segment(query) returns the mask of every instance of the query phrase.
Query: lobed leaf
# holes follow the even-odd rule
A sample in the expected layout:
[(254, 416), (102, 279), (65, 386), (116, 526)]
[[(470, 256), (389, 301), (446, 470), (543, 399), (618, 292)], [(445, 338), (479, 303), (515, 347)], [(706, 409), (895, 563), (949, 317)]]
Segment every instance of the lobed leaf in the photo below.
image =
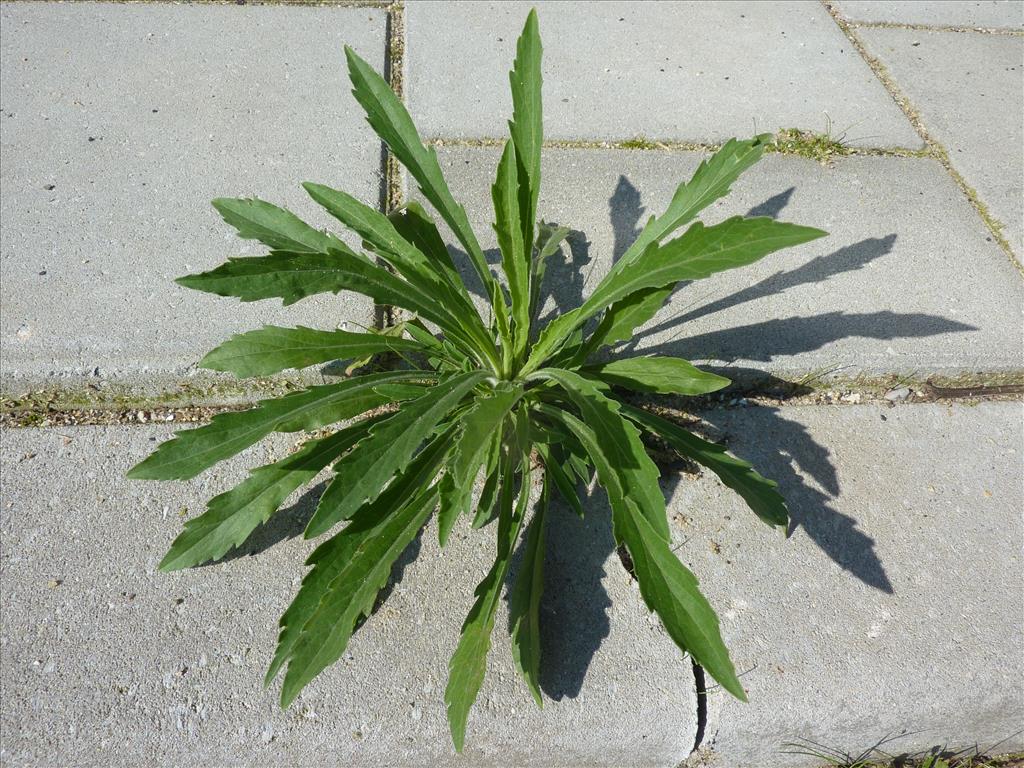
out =
[(514, 486), (514, 458), (510, 453), (504, 469), (499, 502), (499, 521), (498, 548), (493, 566), (475, 590), (475, 601), (463, 625), (458, 646), (449, 663), (449, 680), (444, 693), (449, 723), (454, 745), (459, 753), (463, 748), (469, 711), (478, 694), (484, 678), (497, 606), (514, 545), (520, 529), (529, 495), (529, 485), (525, 479), (519, 495), (519, 499), (513, 508)]
[(311, 430), (357, 416), (389, 400), (374, 390), (376, 386), (386, 383), (429, 379), (432, 375), (419, 371), (396, 371), (368, 375), (316, 387), (275, 399), (262, 401), (247, 411), (222, 413), (214, 417), (209, 424), (195, 429), (178, 432), (175, 437), (163, 443), (151, 455), (131, 469), (126, 476), (131, 479), (169, 480), (174, 479), (190, 479), (217, 462), (231, 457), (273, 432), (291, 432)]
[(657, 613), (670, 637), (725, 688), (736, 697), (745, 701), (746, 697), (721, 637), (717, 618), (713, 610), (699, 590), (696, 578), (678, 559), (672, 551), (667, 538), (654, 528), (636, 502), (637, 488), (617, 464), (611, 463), (604, 436), (570, 414), (545, 406), (548, 412), (572, 430), (588, 452), (596, 467), (601, 484), (606, 489), (613, 514), (613, 531), (617, 542), (625, 545), (631, 557), (641, 593), (649, 609)]
[(479, 398), (460, 420), (461, 430), (453, 449), (449, 469), (440, 485), (439, 537), (441, 546), (445, 545), (449, 534), (458, 517), (468, 510), (474, 482), (483, 463), (495, 433), (501, 433), (504, 420), (524, 393), (521, 384), (497, 388), (491, 394)]
[(606, 276), (582, 306), (560, 316), (545, 328), (533, 350), (523, 372), (528, 373), (540, 366), (585, 321), (608, 306), (639, 291), (655, 288), (667, 288), (680, 281), (704, 278), (720, 271), (747, 265), (777, 250), (807, 242), (828, 234), (820, 230), (777, 221), (766, 217), (746, 218), (736, 216), (709, 227), (700, 222), (693, 224), (684, 235), (663, 245), (650, 244), (641, 255), (613, 274)]
[(530, 324), (529, 306), (530, 300), (530, 282), (529, 263), (525, 247), (522, 227), (522, 217), (526, 215), (521, 209), (521, 202), (518, 195), (519, 185), (515, 144), (507, 141), (498, 165), (496, 181), (492, 187), (492, 198), (495, 214), (494, 228), (502, 256), (502, 266), (507, 278), (511, 302), (511, 315), (514, 325), (512, 356), (517, 359), (526, 347), (528, 341)]

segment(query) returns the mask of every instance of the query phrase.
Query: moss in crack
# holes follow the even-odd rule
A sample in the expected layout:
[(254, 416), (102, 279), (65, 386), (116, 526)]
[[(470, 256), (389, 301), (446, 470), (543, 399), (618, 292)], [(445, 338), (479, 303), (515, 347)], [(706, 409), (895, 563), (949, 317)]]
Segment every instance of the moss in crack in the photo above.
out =
[(844, 143), (844, 136), (836, 137), (829, 132), (818, 133), (797, 128), (788, 128), (779, 131), (776, 135), (773, 144), (767, 149), (778, 154), (795, 155), (812, 159), (824, 165), (829, 165), (833, 158), (853, 154), (853, 150)]

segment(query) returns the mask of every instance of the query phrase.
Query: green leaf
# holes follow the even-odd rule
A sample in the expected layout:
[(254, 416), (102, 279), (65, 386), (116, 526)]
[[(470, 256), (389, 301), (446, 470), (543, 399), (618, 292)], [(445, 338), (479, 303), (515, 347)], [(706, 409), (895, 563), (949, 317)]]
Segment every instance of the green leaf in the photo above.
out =
[[(402, 505), (395, 511), (387, 507), (394, 499), (382, 497), (377, 503), (367, 507), (344, 529), (315, 550), (306, 563), (314, 567), (306, 576), (295, 600), (282, 617), (278, 647), (266, 678), (268, 685), (284, 663), (288, 664), (281, 692), (281, 706), (287, 708), (312, 679), (342, 656), (359, 620), (371, 613), (378, 593), (387, 583), (393, 564), (427, 521), (437, 501), (434, 488), (419, 491), (403, 485)], [(417, 494), (405, 504), (409, 493)]]
[(556, 253), (563, 240), (572, 232), (572, 228), (549, 225), (542, 221), (539, 226), (534, 258), (531, 264), (532, 276), (530, 282), (530, 313), (531, 323), (536, 319), (541, 309), (539, 305), (540, 293), (546, 269), (546, 263), (549, 258)]
[(642, 289), (616, 302), (606, 310), (598, 326), (576, 358), (581, 361), (586, 359), (590, 354), (603, 346), (610, 346), (633, 338), (635, 329), (645, 324), (655, 316), (675, 289), (674, 285), (667, 287)]
[(517, 52), (512, 71), (509, 75), (513, 106), (513, 117), (509, 124), (510, 132), (515, 148), (516, 161), (521, 169), (518, 175), (522, 234), (522, 241), (528, 244), (533, 242), (533, 230), (541, 178), (541, 150), (543, 139), (542, 110), (542, 81), (541, 66), (542, 50), (536, 9), (531, 9), (522, 32), (517, 42)]
[(388, 401), (373, 389), (383, 383), (429, 379), (432, 375), (419, 371), (397, 371), (367, 375), (332, 384), (318, 386), (275, 399), (262, 401), (250, 410), (218, 414), (208, 425), (190, 430), (178, 432), (175, 437), (161, 444), (157, 450), (130, 470), (127, 475), (131, 479), (150, 479), (155, 480), (190, 479), (217, 462), (231, 457), (273, 432), (291, 432), (311, 430), (357, 416)]
[(596, 378), (609, 384), (641, 392), (668, 394), (697, 395), (713, 392), (730, 385), (729, 379), (699, 369), (684, 359), (659, 356), (648, 356), (623, 359), (586, 367), (580, 371), (590, 377)]
[(395, 414), (375, 425), (366, 439), (334, 466), (335, 474), (321, 498), (317, 508), (305, 531), (306, 538), (312, 538), (325, 532), (338, 522), (348, 518), (365, 504), (374, 500), (394, 474), (406, 466), (422, 443), (432, 435), (438, 425), (461, 400), (488, 375), (482, 370), (450, 377), (439, 383), (417, 399), (403, 403)]
[(386, 81), (350, 48), (346, 45), (345, 50), (354, 96), (367, 113), (367, 119), (372, 128), (419, 184), (419, 189), (449, 226), (465, 249), (484, 286), (488, 286), (494, 281), (481, 248), (470, 225), (464, 208), (455, 202), (445, 181), (434, 150), (424, 146), (405, 107), (395, 95)]
[(543, 707), (539, 683), (541, 654), (540, 619), (540, 604), (544, 586), (543, 575), (546, 545), (545, 526), (550, 491), (546, 476), (540, 502), (528, 528), (522, 563), (509, 599), (509, 619), (513, 658), (517, 668), (539, 707)]
[(544, 412), (559, 420), (573, 431), (593, 460), (602, 486), (606, 489), (613, 515), (613, 531), (617, 542), (626, 546), (633, 562), (635, 575), (645, 602), (651, 610), (657, 613), (670, 637), (725, 688), (744, 702), (746, 698), (721, 637), (717, 618), (713, 610), (699, 591), (696, 579), (671, 551), (668, 539), (655, 529), (637, 504), (638, 489), (604, 449), (608, 441), (603, 435), (566, 412), (549, 406), (542, 406)]
[[(383, 492), (376, 502), (361, 509), (344, 529), (319, 546), (306, 562), (315, 566), (304, 578), (299, 592), (279, 622), (281, 629), (275, 654), (264, 681), (269, 684), (293, 654), (301, 639), (319, 634), (320, 643), (330, 642), (332, 629), (340, 632), (343, 639), (341, 653), (359, 618), (372, 610), (376, 594), (386, 581), (392, 563), (404, 545), (401, 541), (411, 527), (414, 534), (425, 522), (436, 502), (436, 488), (426, 488), (442, 464), (448, 451), (448, 433), (443, 433), (417, 455), (405, 472)], [(393, 534), (401, 531), (400, 541), (385, 541), (383, 548), (379, 537)], [(331, 604), (328, 595), (344, 589), (342, 602)], [(341, 610), (341, 618), (326, 613), (331, 605)], [(321, 624), (308, 625), (315, 615), (320, 615)], [(382, 562), (375, 561), (382, 550), (387, 555)], [(393, 519), (407, 514), (412, 516), (401, 521)], [(306, 649), (315, 649), (315, 643), (306, 643)], [(339, 578), (365, 581), (341, 582)], [(427, 507), (421, 510), (420, 501)]]
[(747, 698), (721, 636), (717, 615), (700, 591), (697, 579), (680, 561), (670, 548), (668, 542), (658, 534), (631, 502), (613, 509), (613, 525), (618, 539), (626, 544), (642, 596), (649, 609), (657, 613), (670, 637), (731, 694), (743, 702)]
[(245, 302), (280, 297), (287, 306), (303, 298), (320, 293), (348, 290), (363, 294), (377, 302), (407, 309), (440, 326), (448, 335), (474, 349), (460, 323), (442, 302), (361, 255), (337, 253), (327, 255), (274, 252), (264, 257), (233, 258), (211, 271), (179, 278), (175, 281), (186, 287), (219, 295), (236, 297)]
[(445, 693), (449, 724), (456, 751), (462, 752), (469, 711), (478, 694), (484, 678), (497, 605), (515, 541), (518, 536), (529, 495), (529, 485), (525, 480), (518, 501), (513, 510), (514, 484), (514, 457), (509, 456), (504, 468), (499, 503), (499, 520), (498, 549), (494, 564), (475, 592), (475, 601), (463, 625), (459, 643), (449, 663), (449, 679)]
[(464, 284), (433, 218), (428, 213), (418, 202), (411, 201), (387, 216), (399, 234), (422, 252), (435, 267), (446, 275), (448, 282), (463, 294), (469, 300)]
[(736, 216), (710, 227), (698, 222), (692, 225), (684, 235), (661, 246), (653, 243), (642, 254), (613, 275), (607, 275), (581, 307), (560, 316), (544, 329), (523, 372), (528, 373), (540, 366), (568, 337), (577, 328), (596, 313), (622, 299), (645, 289), (670, 287), (679, 281), (701, 279), (720, 271), (747, 265), (775, 251), (819, 238), (827, 234), (821, 230), (777, 221), (766, 217), (744, 218)]
[(275, 463), (255, 469), (247, 479), (234, 488), (211, 499), (205, 513), (185, 523), (184, 529), (175, 540), (159, 566), (159, 570), (167, 572), (218, 560), (233, 548), (241, 545), (260, 524), (265, 523), (291, 493), (312, 479), (332, 461), (349, 449), (367, 433), (374, 419), (367, 419), (324, 438), (307, 441), (300, 450)]
[(547, 445), (538, 443), (537, 448), (545, 467), (545, 480), (553, 482), (563, 499), (572, 507), (574, 512), (582, 519), (584, 515), (584, 511), (575, 487), (575, 483), (566, 472), (559, 458), (560, 452), (557, 445)]
[(198, 366), (203, 368), (230, 372), (240, 377), (247, 377), (273, 374), (289, 368), (302, 368), (316, 364), (353, 358), (361, 358), (383, 352), (422, 351), (423, 347), (419, 342), (381, 334), (348, 332), (343, 330), (324, 331), (305, 327), (289, 328), (265, 326), (261, 329), (236, 335), (206, 355)]
[[(621, 478), (623, 493), (627, 493), (662, 538), (670, 539), (664, 497), (658, 483), (660, 472), (648, 455), (635, 426), (620, 414), (621, 404), (603, 393), (599, 385), (573, 371), (548, 368), (534, 373), (532, 378), (555, 382), (574, 406), (580, 410), (584, 422), (597, 434), (602, 454), (610, 465), (616, 467), (616, 477)], [(584, 446), (592, 456), (591, 448)]]
[(506, 416), (522, 396), (524, 390), (520, 384), (496, 389), (489, 395), (479, 398), (460, 420), (461, 431), (455, 444), (448, 471), (440, 486), (440, 511), (438, 516), (440, 544), (444, 546), (451, 530), (459, 516), (469, 510), (473, 486), (480, 467), (484, 462), (494, 434), (500, 433)]
[(299, 253), (327, 253), (333, 251), (350, 252), (349, 248), (335, 236), (314, 229), (289, 211), (258, 199), (247, 199), (217, 198), (212, 203), (227, 223), (235, 228), (240, 238), (258, 240), (273, 249)]
[(674, 231), (693, 220), (698, 213), (712, 203), (728, 194), (731, 185), (741, 173), (756, 163), (761, 157), (766, 147), (773, 139), (772, 134), (762, 134), (748, 140), (730, 139), (710, 158), (701, 162), (691, 179), (678, 187), (666, 211), (660, 217), (651, 217), (637, 238), (613, 267), (611, 272), (621, 271), (633, 258), (641, 255), (650, 243), (659, 242)]
[(514, 327), (513, 358), (518, 358), (528, 342), (530, 322), (529, 309), (529, 264), (524, 244), (522, 225), (522, 216), (518, 194), (519, 186), (515, 144), (507, 141), (497, 169), (497, 177), (492, 189), (492, 198), (495, 214), (494, 226), (502, 256), (502, 265), (508, 281)]
[(622, 413), (651, 433), (660, 437), (682, 455), (703, 465), (714, 472), (725, 485), (741, 496), (755, 514), (768, 525), (787, 531), (789, 522), (789, 517), (785, 501), (777, 489), (777, 483), (758, 474), (749, 463), (730, 455), (724, 447), (700, 438), (672, 422), (641, 409), (624, 404)]
[(485, 481), (478, 501), (477, 510), (472, 525), (474, 529), (482, 527), (490, 522), (493, 518), (501, 474), (499, 466), (500, 451), (503, 439), (504, 429), (495, 431), (491, 438), (487, 459), (485, 465)]

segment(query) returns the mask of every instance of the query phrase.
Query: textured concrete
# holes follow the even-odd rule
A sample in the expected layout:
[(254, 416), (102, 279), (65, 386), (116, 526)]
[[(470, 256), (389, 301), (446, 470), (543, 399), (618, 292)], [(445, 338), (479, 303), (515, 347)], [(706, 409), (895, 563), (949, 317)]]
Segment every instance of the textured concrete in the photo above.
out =
[(1005, 225), (1005, 233), (1018, 258), (1024, 257), (1024, 156), (1021, 152), (1024, 140), (1024, 37), (891, 29), (865, 29), (858, 31), (871, 53), (878, 57), (919, 112), (928, 131), (947, 148), (953, 165), (975, 189), (992, 214)]
[(530, 7), (536, 5), (545, 46), (544, 81), (545, 132), (552, 139), (625, 139), (633, 136), (711, 142), (734, 135), (793, 127), (822, 131), (829, 127), (855, 145), (918, 147), (922, 141), (822, 6), (805, 2), (710, 3), (690, 2), (632, 3), (485, 2), (459, 3), (410, 0), (406, 14), (407, 97), (415, 120), (426, 135), (438, 137), (493, 137), (506, 135), (511, 108), (507, 73), (514, 57), (514, 44)]
[(226, 336), (267, 322), (364, 325), (372, 322), (372, 303), (353, 294), (307, 300), (285, 311), (274, 301), (247, 305), (186, 290), (171, 283), (174, 277), (215, 266), (230, 255), (257, 255), (264, 246), (237, 239), (208, 203), (213, 197), (256, 195), (290, 207), (320, 227), (331, 222), (298, 186), (307, 178), (342, 187), (374, 204), (380, 196), (380, 148), (343, 82), (341, 45), (346, 42), (382, 67), (386, 14), (380, 9), (85, 3), (6, 3), (0, 8), (2, 89), (0, 288), (4, 388), (11, 391), (53, 375), (100, 373), (122, 379), (180, 373)]
[(466, 751), (458, 761), (451, 750), (443, 701), (448, 661), (477, 582), (486, 573), (493, 548), (493, 528), (478, 534), (461, 525), (441, 555), (431, 526), (403, 558), (389, 598), (353, 639), (345, 658), (310, 685), (287, 713), (276, 706), (277, 684), (265, 692), (260, 685), (276, 639), (276, 621), (297, 589), (309, 545), (294, 537), (311, 511), (312, 498), (299, 501), (259, 535), (250, 553), (287, 539), (259, 555), (167, 576), (154, 569), (186, 516), (199, 512), (206, 499), (242, 476), (242, 468), (269, 460), (263, 447), (189, 484), (129, 483), (122, 473), (168, 435), (168, 428), (80, 428), (9, 431), (3, 434), (0, 578), (4, 619), (0, 629), (0, 761), (6, 766), (208, 766), (212, 765), (365, 766), (393, 765), (670, 766), (688, 755), (695, 741), (697, 708), (692, 667), (646, 610), (614, 552), (607, 518), (598, 514), (584, 523), (560, 508), (551, 519), (543, 645), (545, 709), (538, 710), (514, 671), (507, 639), (507, 614), (502, 603), (484, 689), (470, 717)]
[(854, 21), (982, 28), (1019, 28), (1024, 26), (1024, 3), (1019, 0), (902, 0), (895, 2), (888, 0), (841, 0), (833, 3), (845, 18)]
[(719, 758), (710, 764), (730, 768), (801, 765), (818, 766), (822, 761), (782, 754), (786, 743), (804, 739), (856, 754), (904, 730), (913, 733), (884, 745), (890, 755), (932, 748), (997, 747), (999, 753), (1024, 750), (1024, 563), (1022, 403), (1014, 402), (983, 405), (758, 409), (707, 414), (717, 436), (727, 438), (730, 448), (778, 480), (789, 502), (796, 529), (789, 541), (772, 534), (718, 481), (684, 476), (670, 492), (680, 556), (696, 573), (722, 619), (723, 632), (750, 698), (746, 706), (715, 690), (708, 695), (709, 721), (704, 742)]
[[(976, 214), (936, 160), (847, 156), (829, 168), (802, 158), (769, 154), (734, 185), (732, 194), (706, 213), (709, 223), (734, 214), (768, 215), (828, 230), (832, 236), (772, 255), (751, 267), (729, 271), (680, 289), (656, 318), (635, 338), (631, 348), (661, 352), (737, 369), (759, 369), (782, 375), (831, 370), (844, 377), (890, 373), (957, 374), (978, 370), (1018, 370), (1024, 363), (1024, 283)], [(555, 292), (546, 307), (569, 310), (591, 291), (612, 262), (631, 243), (646, 217), (662, 212), (679, 182), (689, 178), (702, 155), (653, 151), (548, 150), (545, 154), (539, 215), (584, 232), (548, 268), (549, 281)], [(498, 154), (496, 149), (444, 148), (439, 154), (456, 198), (464, 201), (485, 248), (495, 247), (489, 191)]]

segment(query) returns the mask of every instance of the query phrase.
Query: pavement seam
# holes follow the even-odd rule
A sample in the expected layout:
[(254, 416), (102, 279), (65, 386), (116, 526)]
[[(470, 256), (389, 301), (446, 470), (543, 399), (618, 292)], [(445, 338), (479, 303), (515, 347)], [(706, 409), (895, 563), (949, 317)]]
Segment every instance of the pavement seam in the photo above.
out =
[(827, 0), (821, 0), (823, 6), (871, 69), (930, 150), (930, 155), (940, 162), (981, 219), (1010, 262), (1023, 277), (1024, 267), (1007, 240), (1002, 231), (1004, 225), (992, 215), (978, 193), (952, 164), (949, 153), (945, 146), (931, 135), (914, 103), (905, 95), (880, 59), (869, 52), (852, 24)]
[(913, 31), (935, 32), (970, 33), (1018, 37), (1024, 37), (1024, 30), (995, 27), (977, 27), (954, 25), (937, 25), (913, 23), (891, 22), (880, 22), (858, 21), (843, 17), (845, 22), (852, 28), (861, 29), (897, 29)]
[[(542, 144), (542, 149), (589, 150), (624, 150), (664, 152), (716, 152), (724, 143), (678, 140), (654, 139), (638, 136), (633, 138), (600, 140), (574, 139), (545, 140)], [(930, 158), (934, 156), (930, 148), (918, 149), (903, 147), (856, 147), (844, 145), (842, 156), (904, 157), (909, 158)], [(484, 137), (465, 138), (436, 137), (424, 140), (427, 145), (437, 148), (499, 148), (504, 146), (506, 138)], [(772, 154), (800, 156), (798, 152), (791, 152), (770, 143), (765, 151)]]

